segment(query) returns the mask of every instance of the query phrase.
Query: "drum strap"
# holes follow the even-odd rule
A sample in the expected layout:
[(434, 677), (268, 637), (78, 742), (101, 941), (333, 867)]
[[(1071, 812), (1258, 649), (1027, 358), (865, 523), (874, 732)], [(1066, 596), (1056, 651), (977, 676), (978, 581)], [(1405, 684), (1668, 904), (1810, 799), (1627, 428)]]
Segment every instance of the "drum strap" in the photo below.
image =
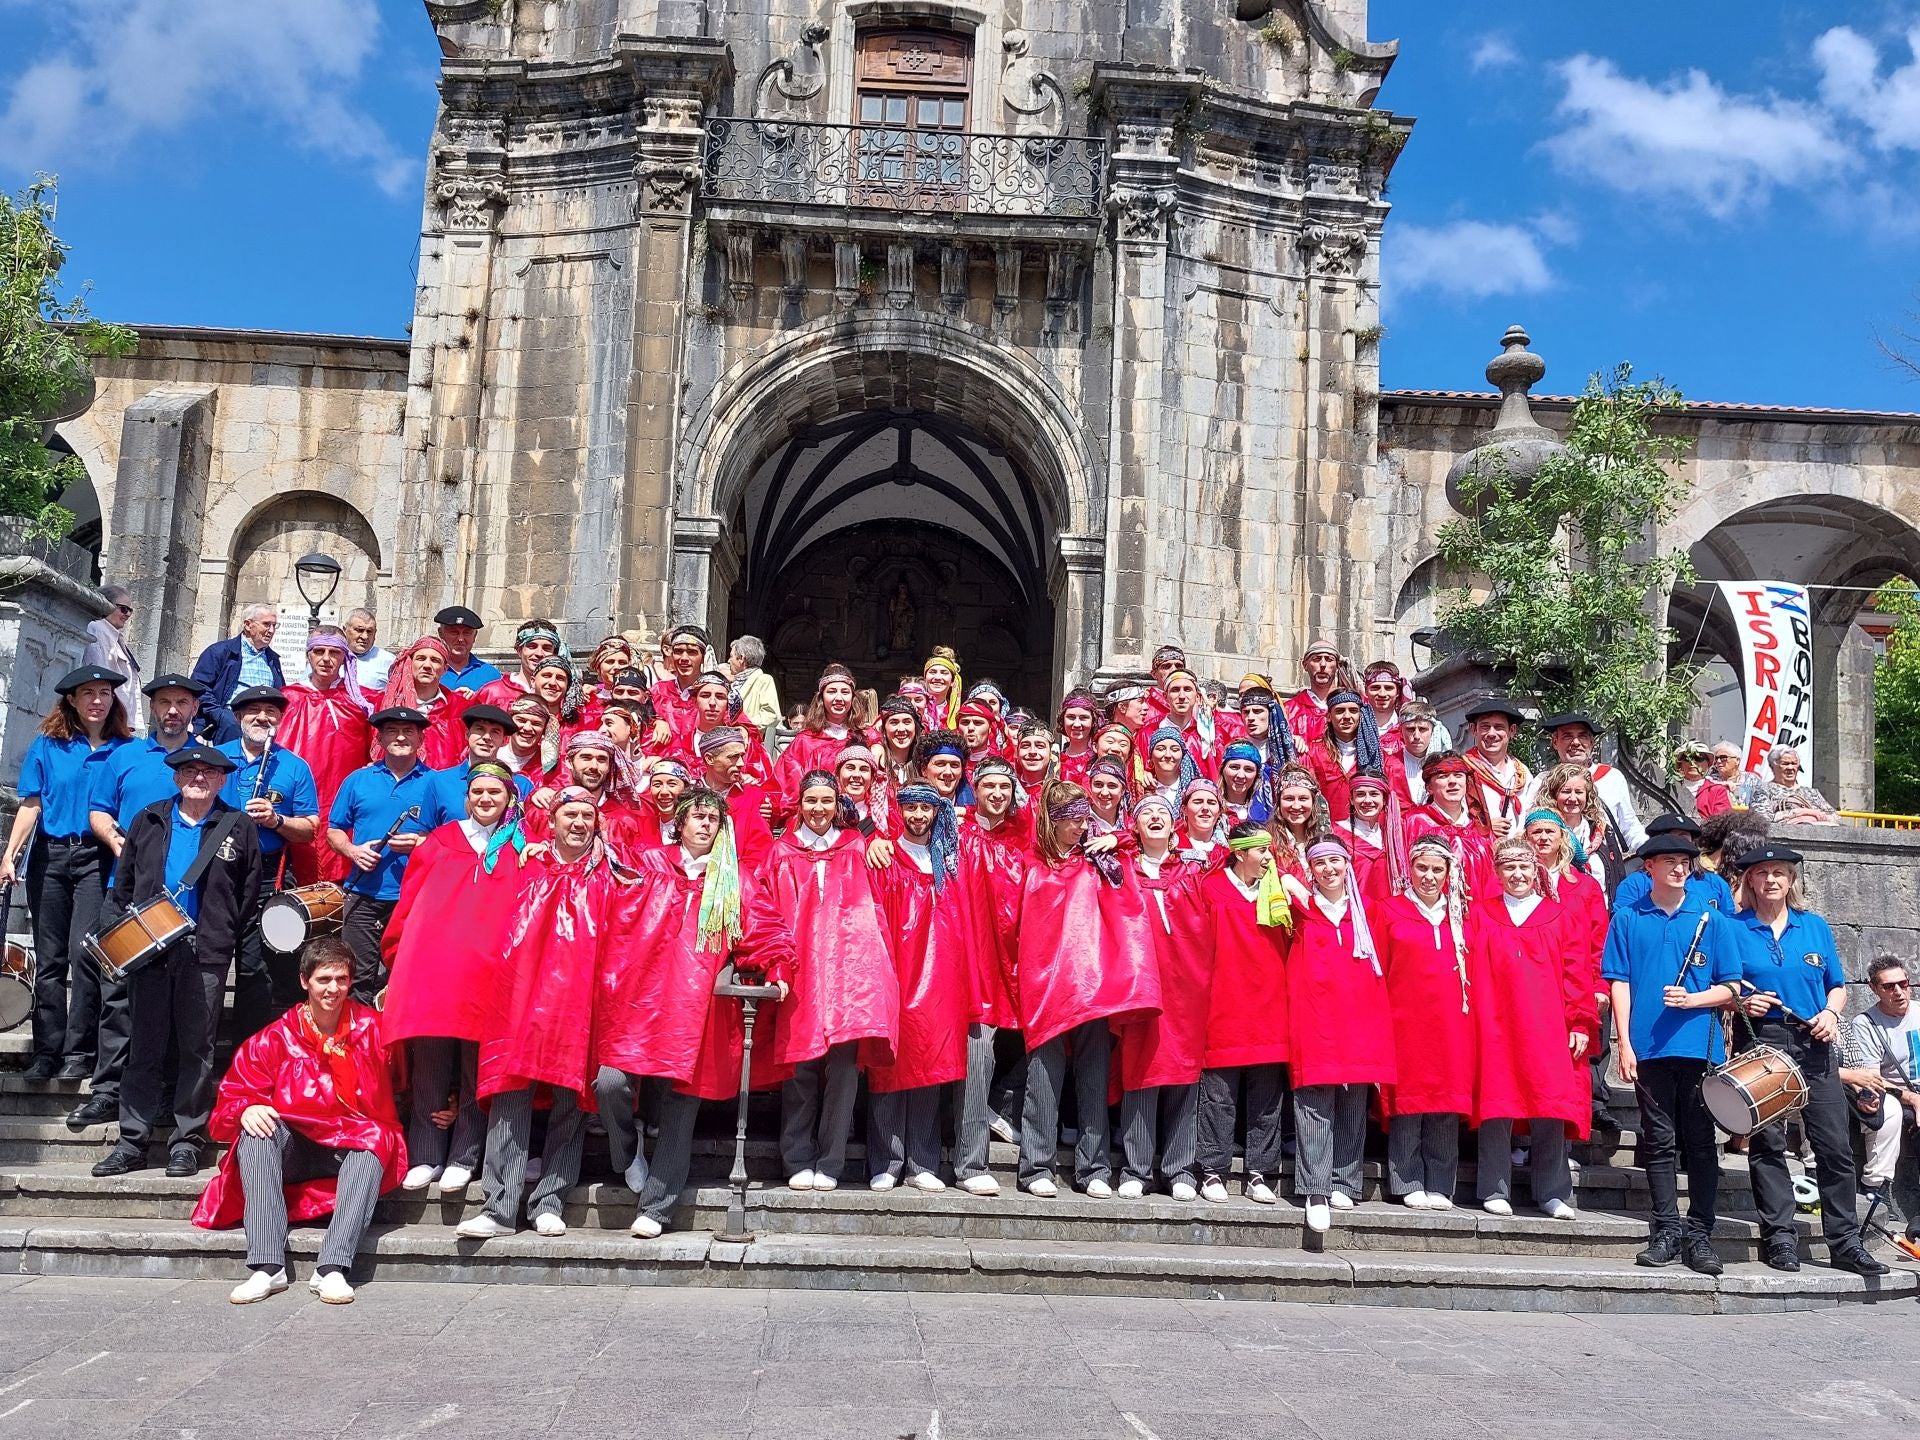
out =
[(198, 884), (243, 813), (236, 809), (230, 809), (217, 820), (212, 830), (183, 876), (177, 893), (189, 892)]

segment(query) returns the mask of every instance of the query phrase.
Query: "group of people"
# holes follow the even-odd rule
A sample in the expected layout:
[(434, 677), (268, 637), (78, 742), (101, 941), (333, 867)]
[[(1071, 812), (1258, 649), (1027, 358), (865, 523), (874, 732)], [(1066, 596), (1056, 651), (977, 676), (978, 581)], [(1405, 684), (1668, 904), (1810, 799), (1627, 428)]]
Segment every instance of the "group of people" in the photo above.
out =
[[(1513, 749), (1526, 715), (1500, 697), (1470, 708), (1459, 746), (1391, 662), (1354, 669), (1330, 642), (1308, 646), (1297, 693), (1250, 674), (1230, 693), (1165, 646), (1139, 683), (1068, 693), (1050, 720), (1021, 709), (942, 646), (882, 699), (842, 665), (825, 668), (785, 744), (760, 642), (736, 639), (723, 669), (699, 626), (670, 627), (652, 654), (615, 635), (578, 660), (548, 621), (518, 625), (508, 673), (475, 657), (481, 617), (455, 605), (369, 685), (350, 637), (322, 626), (308, 636), (306, 680), (285, 683), (265, 606), (194, 668), (146, 682), (148, 735), (132, 740), (118, 672), (88, 664), (68, 675), (21, 775), (22, 807), (0, 867), (10, 884), (23, 841), (39, 956), (31, 1076), (92, 1079), (69, 1124), (119, 1123), (99, 1176), (140, 1170), (170, 1114), (167, 1173), (190, 1176), (227, 1144), (195, 1221), (247, 1227), (249, 1275), (232, 1297), (243, 1304), (284, 1289), (287, 1224), (333, 1213), (312, 1283), (324, 1300), (351, 1300), (346, 1271), (380, 1193), (396, 1188), (482, 1195), (461, 1236), (559, 1235), (595, 1114), (646, 1239), (670, 1226), (689, 1173), (700, 1101), (736, 1100), (744, 1061), (741, 1006), (714, 989), (723, 974), (769, 986), (748, 1083), (780, 1090), (780, 1152), (791, 1189), (829, 1192), (844, 1182), (997, 1195), (990, 1140), (1018, 1140), (1017, 1187), (1049, 1199), (1066, 1183), (1089, 1197), (1278, 1202), (1285, 1154), (1312, 1233), (1359, 1203), (1370, 1120), (1385, 1129), (1387, 1193), (1412, 1209), (1453, 1207), (1464, 1136), (1478, 1145), (1472, 1199), (1492, 1215), (1512, 1214), (1516, 1162), (1547, 1217), (1575, 1215), (1570, 1144), (1605, 1122), (1604, 1049), (1637, 1091), (1654, 1220), (1642, 1263), (1720, 1272), (1711, 1241), (1720, 1153), (1699, 1084), (1732, 1045), (1777, 1044), (1801, 1062), (1832, 1263), (1865, 1275), (1886, 1270), (1861, 1242), (1843, 1087), (1884, 1073), (1838, 1045), (1847, 991), (1831, 934), (1798, 890), (1798, 854), (1767, 838), (1769, 810), (1736, 808), (1688, 781), (1695, 812), (1643, 824), (1586, 715), (1542, 719), (1555, 761), (1537, 775)], [(192, 931), (123, 981), (102, 973), (81, 942), (160, 896), (194, 920)], [(1770, 1266), (1798, 1267), (1785, 1136), (1776, 1124), (1754, 1134), (1750, 1155)], [(262, 905), (339, 886), (338, 929), (284, 955), (262, 941)], [(215, 1038), (230, 967), (238, 1052), (216, 1091)], [(847, 1174), (863, 1086), (866, 1175)]]

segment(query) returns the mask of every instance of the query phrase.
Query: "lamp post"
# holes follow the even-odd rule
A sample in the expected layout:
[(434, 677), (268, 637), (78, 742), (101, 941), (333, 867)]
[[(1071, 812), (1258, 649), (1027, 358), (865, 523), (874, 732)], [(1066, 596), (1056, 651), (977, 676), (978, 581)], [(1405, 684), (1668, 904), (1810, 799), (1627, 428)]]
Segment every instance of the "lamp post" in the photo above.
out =
[(299, 591), (309, 606), (309, 627), (318, 623), (322, 607), (332, 598), (339, 584), (342, 571), (340, 564), (330, 556), (318, 551), (302, 556), (295, 564), (296, 582)]

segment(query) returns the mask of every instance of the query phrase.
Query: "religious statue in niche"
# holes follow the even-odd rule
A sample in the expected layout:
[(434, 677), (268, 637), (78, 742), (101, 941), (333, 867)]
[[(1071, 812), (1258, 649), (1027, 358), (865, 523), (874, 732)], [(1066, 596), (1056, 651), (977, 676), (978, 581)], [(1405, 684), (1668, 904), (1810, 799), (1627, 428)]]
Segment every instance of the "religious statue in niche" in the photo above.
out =
[(918, 612), (906, 578), (902, 576), (898, 580), (894, 594), (888, 605), (886, 633), (886, 643), (878, 652), (878, 658), (884, 659), (895, 654), (913, 655), (915, 631)]
[[(829, 37), (828, 27), (817, 22), (809, 22), (802, 27), (799, 38), (784, 56), (771, 62), (762, 72), (755, 85), (752, 114), (756, 120), (785, 121), (812, 119), (811, 103), (825, 91), (828, 75), (827, 64), (821, 52), (821, 45)], [(775, 140), (784, 139), (788, 132), (785, 126), (769, 127)]]
[(1067, 94), (1055, 76), (1030, 55), (1030, 39), (1022, 30), (1008, 32), (1002, 44), (1006, 59), (1002, 77), (1003, 103), (1012, 115), (1011, 129), (1015, 135), (1049, 137), (1064, 134), (1066, 127)]

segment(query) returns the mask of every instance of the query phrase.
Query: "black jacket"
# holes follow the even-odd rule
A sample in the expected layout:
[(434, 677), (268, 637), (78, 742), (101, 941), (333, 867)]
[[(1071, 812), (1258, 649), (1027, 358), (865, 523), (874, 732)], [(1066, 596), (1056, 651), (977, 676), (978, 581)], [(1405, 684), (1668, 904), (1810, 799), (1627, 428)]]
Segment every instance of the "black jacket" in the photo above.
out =
[[(255, 822), (241, 813), (224, 840), (221, 851), (198, 881), (199, 915), (191, 941), (199, 964), (225, 969), (232, 962), (239, 939), (258, 908), (264, 868)], [(174, 800), (167, 799), (144, 808), (133, 817), (103, 910), (102, 925), (119, 920), (131, 906), (163, 894)], [(203, 850), (222, 816), (234, 808), (218, 800), (201, 828), (200, 839)]]

